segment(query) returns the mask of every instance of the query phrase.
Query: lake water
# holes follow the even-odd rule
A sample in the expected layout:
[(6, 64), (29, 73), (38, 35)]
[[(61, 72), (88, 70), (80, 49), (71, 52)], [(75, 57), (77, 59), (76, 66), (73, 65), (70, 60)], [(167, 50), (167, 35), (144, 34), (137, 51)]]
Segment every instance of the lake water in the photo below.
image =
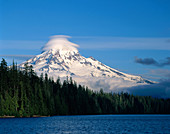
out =
[(128, 133), (132, 134), (149, 133), (154, 133), (170, 134), (170, 115), (90, 115), (86, 116), (56, 116), (52, 117), (30, 118), (12, 118), (0, 119), (0, 134), (70, 134), (68, 133), (75, 134), (109, 134), (113, 133), (120, 134), (124, 134)]

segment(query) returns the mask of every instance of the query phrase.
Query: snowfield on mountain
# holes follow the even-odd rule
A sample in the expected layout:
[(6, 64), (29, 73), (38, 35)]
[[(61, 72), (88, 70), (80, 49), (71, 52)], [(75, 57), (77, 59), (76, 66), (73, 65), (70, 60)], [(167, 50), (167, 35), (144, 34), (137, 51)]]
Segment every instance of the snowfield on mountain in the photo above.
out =
[(78, 83), (89, 87), (90, 89), (98, 91), (102, 88), (105, 91), (112, 91), (119, 92), (121, 88), (122, 89), (128, 87), (130, 87), (140, 85), (151, 84), (155, 82), (148, 80), (147, 80), (139, 76), (132, 75), (121, 72), (106, 65), (105, 65), (94, 58), (92, 57), (86, 58), (80, 55), (79, 51), (78, 51), (77, 47), (79, 47), (78, 45), (68, 41), (69, 36), (59, 35), (55, 36), (52, 36), (50, 40), (48, 42), (42, 49), (42, 53), (26, 61), (19, 65), (19, 67), (23, 68), (25, 63), (28, 63), (28, 65), (32, 65), (34, 70), (40, 77), (41, 73), (43, 73), (43, 74), (47, 73), (49, 77), (53, 77), (55, 81), (59, 76), (61, 80), (65, 80), (67, 76), (70, 77)]

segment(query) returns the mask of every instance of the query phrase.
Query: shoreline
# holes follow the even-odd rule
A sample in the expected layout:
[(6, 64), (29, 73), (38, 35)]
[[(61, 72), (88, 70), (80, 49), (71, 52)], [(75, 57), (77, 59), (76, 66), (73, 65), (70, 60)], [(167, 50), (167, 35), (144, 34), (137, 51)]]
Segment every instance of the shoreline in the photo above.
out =
[[(93, 117), (94, 114), (90, 114), (88, 115), (57, 115), (49, 116), (51, 115), (47, 116), (35, 115), (31, 116), (27, 116), (23, 117), (25, 116), (21, 117), (23, 116), (18, 117), (14, 116), (9, 116), (3, 115), (5, 116), (0, 116), (0, 119), (5, 118), (33, 118), (46, 117), (60, 116), (88, 116), (92, 115)], [(117, 116), (124, 115), (132, 115), (130, 116), (137, 115), (142, 115), (140, 116), (145, 115), (156, 115), (154, 116), (159, 115), (169, 115), (170, 117), (170, 114), (95, 114), (101, 116), (108, 115), (119, 115)]]
[(49, 116), (43, 116), (39, 115), (27, 116), (23, 117), (25, 116), (15, 117), (17, 116), (9, 116), (3, 115), (5, 116), (0, 116), (0, 120), (2, 118), (31, 118), (44, 117), (51, 117)]

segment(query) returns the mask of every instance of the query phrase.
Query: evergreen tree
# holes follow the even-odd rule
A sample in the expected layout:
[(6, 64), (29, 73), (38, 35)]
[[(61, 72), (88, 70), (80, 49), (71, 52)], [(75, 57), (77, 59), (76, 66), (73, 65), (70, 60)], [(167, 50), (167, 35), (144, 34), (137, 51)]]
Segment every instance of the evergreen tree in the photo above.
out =
[(163, 99), (153, 98), (149, 96), (137, 96), (131, 95), (127, 93), (105, 93), (102, 88), (99, 92), (94, 92), (87, 87), (79, 85), (70, 78), (68, 78), (61, 83), (60, 78), (58, 78), (55, 83), (52, 77), (50, 79), (46, 73), (44, 78), (42, 73), (39, 78), (33, 70), (32, 66), (30, 66), (26, 63), (23, 71), (16, 68), (18, 66), (14, 64), (14, 60), (11, 67), (7, 67), (7, 63), (3, 58), (0, 64), (0, 116), (9, 115), (13, 115), (18, 117), (38, 115), (72, 115), (95, 114), (170, 114), (170, 99)]

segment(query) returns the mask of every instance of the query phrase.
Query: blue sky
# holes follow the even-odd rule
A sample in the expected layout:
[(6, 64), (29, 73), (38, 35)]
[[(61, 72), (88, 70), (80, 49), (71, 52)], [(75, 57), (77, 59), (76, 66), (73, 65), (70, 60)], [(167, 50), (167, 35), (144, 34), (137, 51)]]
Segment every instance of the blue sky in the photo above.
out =
[(73, 0), (7, 0), (0, 0), (0, 57), (5, 57), (10, 63), (13, 58), (19, 63), (33, 55), (41, 53), (41, 48), (48, 40), (51, 35), (68, 35), (72, 37), (71, 41), (80, 45), (79, 49), (81, 54), (86, 57), (92, 56), (105, 64), (124, 72), (134, 74), (138, 74), (153, 80), (158, 80), (162, 78), (169, 78), (170, 74), (170, 66), (168, 65), (162, 67), (154, 66), (153, 64), (147, 65), (134, 62), (136, 56), (139, 58), (151, 58), (159, 62), (164, 62), (170, 55), (170, 0)]

